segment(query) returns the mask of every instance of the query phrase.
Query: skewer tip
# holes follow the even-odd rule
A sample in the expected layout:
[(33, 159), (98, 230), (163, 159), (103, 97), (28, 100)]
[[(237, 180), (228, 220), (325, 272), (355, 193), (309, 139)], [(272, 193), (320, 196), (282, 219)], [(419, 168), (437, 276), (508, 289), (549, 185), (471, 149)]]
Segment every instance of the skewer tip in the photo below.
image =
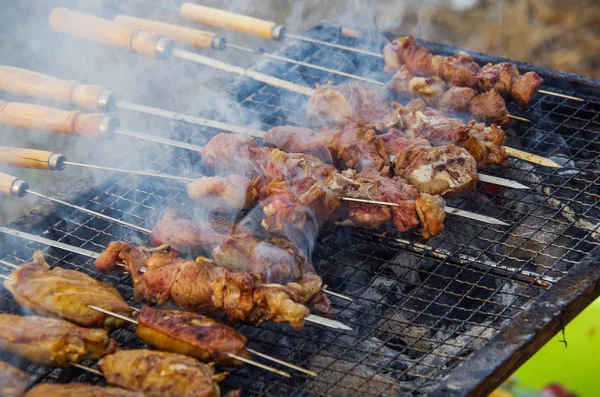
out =
[(311, 314), (309, 314), (304, 318), (306, 321), (322, 325), (331, 328), (344, 330), (348, 331), (352, 331), (354, 329), (338, 321)]

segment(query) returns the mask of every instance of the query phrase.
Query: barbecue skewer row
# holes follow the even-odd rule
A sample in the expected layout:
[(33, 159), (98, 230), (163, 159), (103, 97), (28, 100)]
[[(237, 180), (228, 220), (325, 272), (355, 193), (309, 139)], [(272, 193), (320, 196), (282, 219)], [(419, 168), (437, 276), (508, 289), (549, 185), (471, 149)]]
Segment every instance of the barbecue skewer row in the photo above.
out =
[[(194, 358), (179, 354), (142, 349), (117, 351), (117, 342), (109, 337), (106, 330), (80, 327), (64, 320), (37, 316), (22, 316), (3, 313), (0, 316), (0, 346), (2, 350), (22, 357), (28, 361), (42, 366), (63, 368), (71, 366), (86, 370), (90, 368), (79, 364), (84, 361), (101, 359), (98, 364), (101, 372), (92, 369), (88, 372), (98, 373), (106, 378), (109, 384), (140, 392), (149, 397), (179, 397), (205, 395), (220, 396), (218, 383), (226, 377), (227, 373), (216, 374), (212, 365), (204, 364)], [(122, 389), (108, 388), (96, 388), (98, 392), (111, 391), (115, 393)], [(50, 387), (52, 394), (34, 393), (26, 395), (46, 396), (54, 394), (57, 390)], [(79, 392), (88, 391), (79, 387)]]
[[(71, 81), (64, 80), (23, 69), (11, 67), (0, 67), (0, 89), (11, 93), (28, 96), (53, 99), (67, 104), (79, 106), (89, 110), (110, 110), (104, 103), (118, 103), (121, 101), (115, 101), (113, 92), (103, 87), (84, 85)], [(202, 150), (202, 146), (187, 143), (121, 129), (115, 130), (122, 135), (168, 145), (193, 151), (197, 153)], [(237, 126), (232, 124), (217, 122), (213, 122), (217, 124), (202, 124), (225, 131), (258, 137), (263, 137), (265, 132)], [(512, 181), (479, 173), (479, 178), (482, 182), (486, 182), (512, 188), (523, 189), (524, 187)], [(85, 166), (80, 163), (70, 163), (70, 165)], [(114, 98), (107, 101), (102, 98)], [(35, 105), (28, 105), (36, 110)], [(156, 109), (162, 112), (169, 113), (169, 112)]]
[[(36, 242), (70, 252), (96, 259), (100, 258), (101, 254), (93, 251), (49, 239), (31, 234), (29, 233), (16, 230), (5, 227), (0, 227), (0, 232), (9, 235), (27, 240)], [(352, 329), (339, 321), (312, 314), (307, 314), (302, 320), (322, 325), (331, 328), (352, 331)], [(143, 269), (139, 271), (143, 273)]]
[[(0, 194), (8, 194), (17, 197), (23, 197), (28, 193), (47, 200), (76, 209), (81, 212), (86, 213), (98, 218), (107, 220), (133, 229), (144, 233), (150, 236), (153, 236), (153, 230), (136, 225), (89, 209), (84, 207), (78, 206), (56, 198), (31, 190), (28, 183), (13, 176), (6, 174), (0, 172)], [(324, 285), (321, 290), (323, 293), (334, 296), (352, 302), (352, 298), (328, 289)]]
[[(543, 80), (536, 72), (528, 72), (522, 75), (515, 65), (505, 62), (493, 65), (489, 63), (481, 68), (470, 55), (464, 52), (460, 52), (452, 56), (446, 56), (432, 55), (428, 48), (418, 45), (413, 36), (399, 38), (387, 44), (383, 49), (383, 57), (385, 64), (385, 71), (392, 74), (405, 65), (410, 72), (423, 76), (438, 77), (454, 86), (476, 88), (484, 92), (493, 90), (503, 95), (508, 95), (521, 105), (528, 105), (535, 92), (540, 92), (539, 87), (543, 84)], [(582, 101), (582, 99), (549, 91), (541, 90), (542, 93), (573, 100)]]
[[(33, 261), (20, 267), (9, 262), (0, 261), (4, 265), (16, 269), (11, 276), (0, 275), (6, 281), (5, 285), (13, 294), (18, 303), (43, 315), (57, 316), (83, 326), (94, 326), (77, 309), (73, 310), (73, 306), (66, 308), (66, 313), (48, 302), (55, 295), (65, 295), (65, 290), (78, 285), (82, 287), (80, 293), (86, 295), (85, 303), (81, 305), (114, 318), (118, 321), (141, 323), (136, 329), (136, 336), (149, 345), (159, 350), (188, 355), (207, 363), (214, 362), (226, 365), (238, 364), (232, 359), (288, 377), (288, 373), (252, 360), (246, 352), (258, 355), (269, 360), (316, 377), (314, 372), (246, 347), (246, 338), (232, 328), (199, 314), (172, 310), (161, 310), (146, 306), (141, 311), (129, 307), (115, 289), (112, 294), (106, 294), (105, 284), (95, 280), (87, 275), (73, 270), (67, 270), (56, 267), (51, 270), (45, 262), (41, 251), (36, 251)], [(219, 343), (211, 347), (214, 335), (235, 342), (230, 349)], [(65, 289), (47, 285), (54, 275), (59, 282), (66, 277), (69, 281)], [(33, 292), (28, 288), (32, 276), (37, 279), (36, 285), (41, 289), (46, 288), (43, 293)], [(105, 327), (122, 327), (124, 323), (117, 323), (106, 318), (104, 322)], [(124, 308), (140, 312), (137, 320), (132, 319)], [(98, 292), (105, 293), (95, 299), (89, 298)], [(163, 343), (165, 337), (169, 338), (172, 343)], [(116, 313), (113, 308), (114, 304), (121, 309)], [(77, 291), (74, 296), (80, 296)]]
[[(114, 128), (119, 124), (118, 120), (102, 114), (82, 114), (78, 111), (67, 111), (36, 105), (21, 103), (0, 101), (0, 123), (12, 126), (16, 128), (36, 128), (48, 131), (90, 136), (106, 135), (111, 132), (120, 132), (121, 130)], [(449, 208), (452, 213), (458, 216), (463, 216), (489, 223), (492, 221), (489, 217), (460, 210)], [(81, 166), (82, 163), (69, 163), (72, 165), (77, 165)], [(342, 200), (353, 201), (351, 198), (342, 198)], [(497, 220), (493, 220), (494, 224), (499, 224)], [(197, 147), (202, 150), (201, 146)]]
[[(128, 43), (115, 39), (114, 31), (119, 31), (125, 30), (129, 36), (135, 36), (136, 30), (96, 17), (72, 11), (63, 8), (59, 8), (54, 10), (50, 16), (50, 24), (55, 30), (65, 32), (77, 36), (122, 48), (136, 52)], [(303, 94), (312, 98), (316, 90), (300, 85), (228, 64), (211, 58), (179, 49), (174, 49), (173, 54), (178, 57), (198, 62), (212, 67), (241, 75), (268, 84)], [(529, 158), (541, 157), (530, 154), (522, 159), (530, 162)], [(511, 155), (518, 156), (523, 152), (515, 151)], [(538, 165), (544, 158), (537, 160)], [(122, 37), (126, 35), (122, 33)]]
[[(385, 54), (373, 52), (366, 50), (313, 39), (302, 36), (286, 34), (284, 27), (275, 23), (255, 18), (221, 10), (189, 3), (184, 3), (180, 8), (180, 14), (183, 18), (215, 27), (222, 28), (251, 35), (268, 40), (279, 40), (288, 37), (298, 40), (331, 47), (375, 57), (385, 59)], [(579, 101), (584, 101), (580, 98), (540, 89), (536, 90), (543, 94)], [(356, 37), (355, 30), (342, 28), (340, 33), (344, 34), (346, 32), (348, 36)]]
[[(266, 56), (277, 60), (299, 65), (352, 78), (380, 86), (387, 87), (396, 94), (421, 97), (429, 102), (440, 99), (446, 87), (442, 80), (433, 82), (420, 77), (410, 76), (414, 80), (409, 83), (406, 75), (405, 77), (406, 83), (401, 85), (397, 74), (388, 84), (379, 81), (329, 69), (283, 57), (269, 54), (263, 51), (255, 51), (244, 47), (232, 46), (237, 49)], [(211, 33), (156, 21), (126, 16), (117, 16), (114, 21), (121, 24), (162, 35), (182, 44), (188, 44), (196, 42), (195, 37), (213, 34)], [(470, 113), (483, 121), (496, 123), (502, 125), (506, 124), (509, 118), (530, 122), (530, 120), (518, 116), (510, 115), (504, 104), (500, 109), (491, 114), (479, 111), (486, 106), (475, 106), (471, 108), (453, 108), (449, 110), (461, 112), (473, 109)], [(494, 97), (496, 108), (500, 108), (499, 103), (505, 104), (503, 99)], [(208, 48), (203, 41), (195, 47)], [(473, 94), (473, 102), (481, 102), (480, 98), (476, 100)], [(466, 100), (459, 101), (464, 104)], [(485, 101), (490, 102), (490, 98)], [(400, 90), (401, 86), (405, 88)]]

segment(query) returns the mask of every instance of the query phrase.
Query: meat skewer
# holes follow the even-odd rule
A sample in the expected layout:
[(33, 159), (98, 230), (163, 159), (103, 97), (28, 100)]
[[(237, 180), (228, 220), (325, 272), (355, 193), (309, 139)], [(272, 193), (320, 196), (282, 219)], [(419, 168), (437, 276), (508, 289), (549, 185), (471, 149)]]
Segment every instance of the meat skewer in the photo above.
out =
[[(134, 225), (116, 218), (111, 217), (95, 211), (82, 207), (32, 191), (26, 182), (6, 174), (0, 173), (0, 193), (9, 194), (18, 197), (22, 197), (28, 193), (30, 193), (42, 198), (48, 199), (54, 202), (71, 207), (79, 211), (129, 227), (142, 232), (148, 235), (153, 235), (153, 241), (156, 237), (154, 231), (149, 229)], [(220, 223), (222, 232), (217, 238), (221, 241), (231, 240), (228, 234), (234, 231), (234, 226), (229, 224)], [(352, 298), (321, 287), (321, 292), (332, 295), (352, 302)], [(258, 269), (268, 278), (271, 271), (268, 266), (261, 265)], [(177, 242), (163, 234), (161, 237), (165, 242)], [(315, 281), (319, 280), (319, 285), (323, 285), (321, 279), (315, 273), (311, 276)], [(326, 298), (321, 297), (320, 301), (325, 302), (328, 308), (329, 304)], [(230, 266), (235, 265), (232, 263), (220, 263), (225, 266)], [(175, 230), (170, 233), (179, 233), (179, 230)], [(179, 248), (176, 243), (176, 248)]]
[[(181, 16), (187, 19), (219, 28), (223, 28), (239, 32), (256, 36), (260, 38), (271, 40), (280, 40), (286, 37), (292, 37), (297, 40), (301, 40), (315, 44), (326, 46), (384, 59), (388, 63), (390, 52), (384, 48), (383, 54), (370, 51), (358, 48), (341, 45), (296, 35), (285, 34), (285, 27), (275, 24), (275, 23), (212, 8), (189, 3), (186, 3), (181, 6), (180, 11)], [(538, 92), (549, 95), (580, 101), (583, 99), (575, 97), (544, 90), (537, 90)], [(152, 26), (147, 24), (143, 27), (140, 25), (135, 25), (133, 21), (128, 21), (121, 18), (121, 22), (144, 29), (151, 30)], [(341, 28), (340, 33), (348, 32), (350, 36), (356, 37), (355, 31), (351, 29)], [(351, 75), (345, 77), (350, 77), (366, 81), (361, 76)], [(301, 66), (320, 68), (315, 65), (308, 64)], [(168, 36), (165, 31), (160, 33)], [(422, 56), (417, 49), (416, 53)], [(336, 72), (327, 70), (327, 72)], [(386, 46), (391, 46), (393, 43)], [(420, 58), (416, 60), (419, 62)]]
[(116, 342), (108, 336), (107, 331), (102, 329), (80, 327), (64, 320), (35, 316), (22, 316), (0, 313), (0, 350), (16, 354), (34, 363), (46, 366), (59, 367), (64, 367), (90, 359), (96, 359), (115, 351), (117, 347)]
[[(91, 40), (123, 48), (134, 52), (138, 50), (132, 45), (133, 41), (122, 41), (121, 37), (135, 37), (139, 32), (139, 39), (143, 44), (143, 49), (149, 50), (146, 55), (156, 56), (157, 52), (153, 44), (157, 38), (148, 33), (139, 31), (99, 18), (57, 7), (50, 15), (50, 24), (56, 30), (68, 33)], [(172, 53), (176, 56), (201, 63), (206, 65), (254, 79), (261, 82), (303, 94), (310, 97), (316, 93), (314, 89), (278, 79), (249, 70), (234, 66), (203, 56), (179, 49), (175, 49)], [(514, 152), (516, 157), (520, 152)], [(146, 37), (141, 34), (151, 35)]]
[(562, 168), (562, 166), (546, 158), (521, 152), (513, 156), (517, 150), (504, 145), (504, 132), (500, 127), (493, 125), (489, 126), (473, 121), (466, 124), (459, 119), (448, 117), (439, 111), (428, 107), (422, 100), (413, 100), (406, 107), (390, 102), (384, 92), (367, 86), (359, 82), (351, 82), (334, 87), (322, 85), (308, 103), (307, 113), (314, 122), (324, 125), (333, 125), (342, 126), (355, 122), (370, 123), (376, 126), (405, 129), (404, 123), (419, 137), (426, 137), (434, 146), (452, 143), (465, 147), (481, 165), (488, 163), (504, 164), (508, 155), (534, 163), (555, 168)]
[[(83, 383), (73, 382), (66, 384), (59, 384), (43, 383), (35, 386), (26, 393), (24, 397), (79, 397), (83, 396), (92, 397), (145, 397), (142, 394), (117, 387), (91, 385)], [(89, 371), (91, 368), (80, 366), (76, 367)], [(100, 377), (103, 374), (99, 373)], [(94, 373), (98, 371), (93, 370)]]
[[(10, 291), (21, 306), (31, 309), (40, 315), (53, 315), (85, 327), (102, 325), (106, 328), (122, 327), (128, 322), (134, 321), (129, 316), (133, 309), (128, 306), (116, 290), (80, 272), (56, 267), (50, 271), (41, 251), (35, 251), (34, 261), (20, 266), (4, 261), (2, 263), (16, 270), (9, 276), (0, 275), (4, 280), (5, 287)], [(206, 362), (215, 362), (225, 365), (237, 365), (236, 360), (288, 377), (287, 373), (251, 360), (249, 353), (257, 353), (262, 357), (297, 370), (316, 376), (313, 372), (259, 352), (245, 348), (246, 338), (233, 329), (200, 314), (177, 311), (167, 311), (144, 307), (137, 318), (142, 325), (136, 329), (136, 335), (149, 345), (162, 350), (189, 355)], [(102, 290), (111, 292), (108, 301), (102, 299)], [(118, 297), (118, 307), (111, 305), (110, 300), (114, 296)], [(56, 310), (58, 304), (67, 301), (72, 303)], [(32, 268), (44, 268), (32, 276)], [(48, 312), (49, 299), (55, 301)], [(79, 288), (82, 282), (88, 285), (86, 289)], [(69, 296), (69, 291), (73, 291), (73, 296)]]
[(471, 56), (463, 51), (451, 56), (444, 57), (437, 55), (432, 55), (428, 49), (417, 44), (413, 36), (399, 38), (386, 45), (383, 50), (383, 56), (385, 63), (385, 71), (391, 74), (395, 73), (404, 65), (410, 72), (423, 76), (435, 76), (441, 78), (454, 86), (476, 88), (486, 91), (495, 90), (502, 94), (507, 94), (521, 105), (527, 105), (536, 91), (565, 98), (582, 101), (581, 99), (538, 89), (544, 81), (536, 72), (529, 72), (521, 75), (516, 67), (510, 63), (488, 64), (482, 68), (474, 62)]
[[(85, 249), (49, 239), (24, 232), (4, 227), (0, 227), (0, 232), (16, 237), (25, 239), (30, 241), (34, 241), (43, 244), (92, 258), (97, 259), (102, 255), (99, 253)], [(309, 314), (302, 320), (323, 325), (327, 327), (352, 331), (352, 329), (338, 321), (311, 314)], [(139, 269), (138, 274), (141, 270), (143, 273), (143, 269)], [(207, 263), (211, 263), (207, 259)]]

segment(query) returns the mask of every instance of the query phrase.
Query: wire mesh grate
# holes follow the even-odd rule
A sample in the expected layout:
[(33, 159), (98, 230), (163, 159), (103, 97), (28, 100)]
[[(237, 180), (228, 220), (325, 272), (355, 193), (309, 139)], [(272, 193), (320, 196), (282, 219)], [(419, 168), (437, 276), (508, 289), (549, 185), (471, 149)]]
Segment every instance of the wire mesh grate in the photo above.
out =
[[(283, 396), (423, 395), (435, 389), (443, 379), (518, 315), (542, 298), (552, 283), (566, 274), (600, 243), (600, 125), (598, 101), (573, 102), (537, 94), (531, 106), (521, 109), (511, 103), (510, 112), (533, 120), (531, 124), (514, 124), (507, 132), (509, 146), (548, 156), (571, 167), (559, 170), (540, 168), (514, 159), (507, 170), (488, 170), (492, 174), (513, 179), (532, 187), (531, 191), (518, 191), (481, 185), (470, 197), (450, 202), (452, 206), (492, 216), (511, 223), (507, 228), (485, 225), (463, 218), (447, 217), (445, 232), (423, 245), (414, 232), (400, 234), (387, 227), (371, 232), (337, 224), (319, 234), (312, 260), (330, 289), (355, 297), (354, 303), (332, 298), (336, 318), (354, 328), (356, 332), (346, 333), (310, 326), (296, 332), (281, 325), (265, 324), (259, 328), (239, 325), (239, 330), (249, 337), (251, 347), (312, 369), (320, 375), (316, 380), (298, 373), (288, 380), (247, 367), (234, 370), (223, 383), (223, 390), (242, 388), (247, 396)], [(180, 183), (143, 177), (119, 177), (91, 187), (85, 199), (75, 197), (73, 203), (149, 229), (165, 209), (178, 208), (191, 215), (195, 210)], [(56, 207), (48, 217), (15, 221), (16, 228), (99, 253), (112, 240), (125, 239), (138, 244), (149, 244), (149, 238), (144, 233), (64, 207)], [(305, 97), (248, 81), (239, 81), (230, 87), (244, 109), (259, 118), (266, 127), (304, 123), (299, 104), (307, 102)], [(16, 264), (29, 260), (35, 249), (45, 249), (49, 263), (85, 272), (116, 287), (129, 302), (133, 294), (128, 275), (95, 273), (90, 258), (7, 236), (2, 258)], [(280, 53), (301, 61), (385, 81), (381, 60), (299, 42), (291, 42)], [(261, 64), (259, 69), (280, 78), (313, 86), (331, 81), (336, 84), (345, 80), (339, 76), (276, 61)], [(203, 174), (202, 163), (187, 152), (171, 149), (168, 156), (151, 160), (155, 171), (190, 176)], [(47, 369), (20, 362), (39, 382), (76, 380), (97, 383), (103, 380), (75, 369)], [(181, 125), (177, 126), (178, 139), (201, 145), (218, 131)], [(332, 29), (313, 29), (306, 34), (347, 45), (356, 45), (353, 39), (337, 37)], [(141, 347), (132, 329), (114, 331), (114, 336), (122, 347)], [(21, 310), (5, 290), (0, 299), (0, 311), (17, 313)], [(190, 175), (190, 163), (198, 173)], [(15, 357), (3, 357), (15, 363)]]

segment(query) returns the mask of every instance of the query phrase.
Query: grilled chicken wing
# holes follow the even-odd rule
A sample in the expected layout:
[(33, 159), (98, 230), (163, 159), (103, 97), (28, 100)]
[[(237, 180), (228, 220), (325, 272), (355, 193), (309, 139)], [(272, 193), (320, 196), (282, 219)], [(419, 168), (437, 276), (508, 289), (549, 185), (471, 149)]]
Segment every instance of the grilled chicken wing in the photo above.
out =
[(81, 383), (55, 384), (44, 383), (37, 386), (28, 391), (24, 397), (146, 397), (145, 394), (116, 387), (102, 386), (98, 386)]
[(244, 349), (247, 342), (246, 337), (229, 327), (202, 315), (194, 313), (174, 310), (160, 310), (145, 306), (140, 312), (137, 318), (138, 324), (136, 328), (136, 335), (150, 346), (159, 350), (182, 354), (199, 359), (203, 362), (214, 362), (225, 365), (241, 365), (242, 363), (228, 356), (227, 353), (250, 358), (250, 354)]
[(115, 351), (117, 346), (116, 342), (110, 338), (105, 330), (85, 328), (80, 327), (63, 320), (33, 316), (20, 316), (8, 314), (0, 314), (0, 349), (9, 352), (19, 355), (32, 362), (42, 365), (56, 367), (64, 367), (90, 359), (96, 359)]
[(7, 397), (21, 397), (31, 381), (28, 375), (19, 369), (3, 361), (0, 361), (0, 396)]
[(140, 392), (149, 397), (218, 397), (221, 393), (217, 382), (224, 378), (226, 374), (215, 374), (212, 366), (204, 364), (193, 358), (178, 354), (139, 349), (141, 350), (122, 350), (103, 358), (98, 365), (109, 384), (135, 391)]
[(82, 326), (112, 328), (123, 326), (125, 322), (112, 316), (104, 314), (90, 308), (89, 305), (94, 305), (119, 314), (127, 316), (131, 314), (131, 310), (115, 288), (94, 279), (82, 272), (58, 268), (51, 269), (45, 261), (42, 251), (36, 251), (33, 256), (33, 261), (25, 264), (11, 274), (11, 280), (5, 280), (4, 285), (13, 295), (18, 304), (42, 315), (62, 318)]

